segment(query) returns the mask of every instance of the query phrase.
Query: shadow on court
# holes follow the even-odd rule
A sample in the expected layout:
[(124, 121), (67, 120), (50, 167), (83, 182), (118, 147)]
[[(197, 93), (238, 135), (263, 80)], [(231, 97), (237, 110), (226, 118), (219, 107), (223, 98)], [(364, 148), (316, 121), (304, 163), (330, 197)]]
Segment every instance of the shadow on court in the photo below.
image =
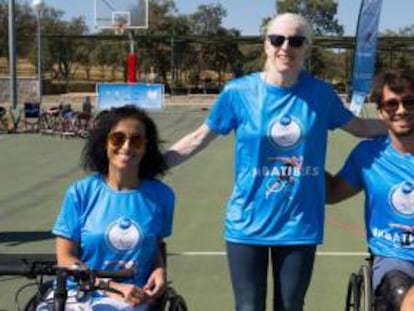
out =
[(54, 239), (54, 237), (50, 231), (10, 231), (8, 232), (0, 232), (0, 243), (5, 244), (9, 246), (15, 246), (27, 243), (45, 240)]

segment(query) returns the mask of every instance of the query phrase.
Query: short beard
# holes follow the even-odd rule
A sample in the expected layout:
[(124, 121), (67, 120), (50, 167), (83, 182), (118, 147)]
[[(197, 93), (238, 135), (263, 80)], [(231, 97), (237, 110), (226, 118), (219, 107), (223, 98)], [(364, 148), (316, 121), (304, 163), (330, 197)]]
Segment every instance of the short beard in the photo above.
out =
[(396, 137), (400, 137), (402, 138), (410, 136), (414, 134), (414, 128), (410, 128), (408, 131), (402, 132), (398, 132), (392, 131), (393, 133)]

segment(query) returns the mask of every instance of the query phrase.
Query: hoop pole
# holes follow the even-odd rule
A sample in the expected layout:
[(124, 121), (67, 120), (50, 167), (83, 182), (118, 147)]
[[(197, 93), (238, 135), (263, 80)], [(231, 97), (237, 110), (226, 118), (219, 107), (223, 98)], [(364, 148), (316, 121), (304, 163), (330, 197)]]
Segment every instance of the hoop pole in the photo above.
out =
[(129, 53), (127, 60), (127, 81), (128, 83), (132, 83), (136, 82), (136, 72), (137, 60), (137, 56), (133, 53)]
[(127, 81), (128, 83), (132, 83), (136, 82), (136, 71), (138, 59), (134, 52), (134, 41), (133, 37), (132, 30), (128, 30), (129, 46), (129, 52), (127, 60)]
[(129, 47), (129, 53), (127, 57), (127, 81), (128, 83), (132, 83), (136, 82), (136, 75), (137, 61), (137, 57), (134, 52), (134, 40), (132, 30), (128, 29)]
[(132, 30), (130, 30), (128, 31), (129, 45), (130, 53), (134, 53), (134, 40)]

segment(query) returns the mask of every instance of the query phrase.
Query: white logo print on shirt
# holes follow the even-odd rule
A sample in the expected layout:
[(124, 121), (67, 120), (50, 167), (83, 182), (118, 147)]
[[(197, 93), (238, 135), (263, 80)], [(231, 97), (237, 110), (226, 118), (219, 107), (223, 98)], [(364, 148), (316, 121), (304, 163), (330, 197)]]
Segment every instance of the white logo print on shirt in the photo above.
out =
[(406, 216), (414, 216), (414, 184), (409, 181), (405, 181), (393, 187), (390, 193), (389, 197), (389, 201), (392, 207), (398, 212)]
[(278, 147), (284, 149), (289, 149), (295, 147), (300, 141), (303, 135), (302, 134), (303, 131), (299, 121), (295, 119), (288, 115), (286, 115), (279, 119), (274, 120), (271, 125), (269, 131), (269, 137), (272, 143)]
[(120, 218), (110, 225), (107, 231), (107, 240), (111, 247), (119, 251), (127, 251), (135, 248), (139, 243), (141, 239), (140, 231), (137, 225), (127, 217)]

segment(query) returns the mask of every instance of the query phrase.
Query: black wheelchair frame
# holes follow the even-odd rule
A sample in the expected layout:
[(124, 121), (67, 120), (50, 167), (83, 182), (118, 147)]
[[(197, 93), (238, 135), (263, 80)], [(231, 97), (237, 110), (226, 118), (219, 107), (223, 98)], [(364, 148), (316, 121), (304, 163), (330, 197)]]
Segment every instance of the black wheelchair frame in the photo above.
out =
[[(55, 284), (54, 306), (54, 310), (59, 311), (63, 311), (67, 295), (66, 282), (68, 276), (73, 276), (76, 282), (80, 284), (80, 289), (85, 292), (89, 292), (97, 290), (108, 290), (117, 291), (110, 288), (103, 288), (103, 285), (94, 286), (96, 277), (107, 278), (121, 278), (130, 276), (134, 272), (133, 270), (111, 271), (85, 270), (72, 270), (57, 266), (54, 254), (2, 254), (0, 257), (0, 276), (6, 275), (22, 276), (31, 279), (36, 279), (36, 283), (37, 288), (36, 292), (26, 303), (22, 310), (18, 304), (20, 289), (17, 290), (15, 300), (18, 310), (29, 311), (35, 311), (37, 306), (42, 302)], [(167, 288), (164, 294), (150, 305), (150, 311), (188, 311), (185, 300), (172, 286), (169, 281)], [(164, 242), (161, 249), (166, 264), (166, 246)], [(53, 279), (44, 281), (44, 276), (53, 276)], [(22, 288), (27, 287), (25, 284)]]
[(376, 298), (372, 286), (372, 258), (367, 258), (368, 263), (361, 266), (358, 272), (355, 272), (350, 275), (347, 288), (346, 299), (345, 311), (371, 311), (375, 310), (375, 300)]
[[(350, 276), (348, 282), (346, 297), (345, 311), (378, 311), (386, 309), (388, 310), (386, 298), (376, 293), (372, 286), (372, 276), (373, 256), (370, 252), (369, 258), (366, 258), (367, 263), (361, 266), (357, 272), (353, 272)], [(401, 245), (405, 245), (405, 239)], [(413, 232), (408, 234), (413, 235)]]
[[(57, 266), (55, 261), (47, 260), (35, 260), (31, 261), (26, 259), (19, 260), (15, 257), (16, 260), (12, 260), (7, 263), (0, 264), (0, 275), (17, 276), (21, 276), (34, 279), (34, 278), (40, 277), (42, 280), (44, 276), (55, 276), (55, 282), (56, 284), (54, 290), (53, 307), (54, 311), (64, 311), (65, 309), (67, 294), (66, 282), (68, 277), (72, 276), (79, 285), (79, 290), (83, 292), (89, 292), (97, 290), (109, 290), (119, 292), (103, 285), (95, 285), (96, 278), (120, 278), (120, 279), (132, 276), (135, 273), (133, 269), (114, 271), (94, 270), (88, 269), (84, 270), (78, 269), (73, 270), (63, 267)], [(31, 305), (38, 299), (30, 299)], [(44, 284), (41, 280), (38, 285), (42, 286)], [(36, 294), (36, 298), (41, 297)], [(25, 309), (29, 308), (27, 305)]]

